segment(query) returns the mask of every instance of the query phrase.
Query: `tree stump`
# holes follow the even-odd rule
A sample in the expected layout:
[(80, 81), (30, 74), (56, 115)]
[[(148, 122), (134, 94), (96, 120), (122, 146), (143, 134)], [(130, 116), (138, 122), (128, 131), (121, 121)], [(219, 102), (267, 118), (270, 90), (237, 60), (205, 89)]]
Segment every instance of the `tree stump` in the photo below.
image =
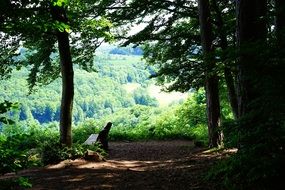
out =
[(91, 161), (98, 162), (106, 161), (104, 157), (99, 153), (91, 150), (87, 150), (87, 151), (84, 156), (84, 159), (87, 160)]

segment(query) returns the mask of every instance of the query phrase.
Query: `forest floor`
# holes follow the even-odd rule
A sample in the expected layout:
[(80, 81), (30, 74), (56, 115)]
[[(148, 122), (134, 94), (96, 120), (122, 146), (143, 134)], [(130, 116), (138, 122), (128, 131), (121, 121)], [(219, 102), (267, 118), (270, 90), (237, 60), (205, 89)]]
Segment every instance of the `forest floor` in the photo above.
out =
[(74, 190), (76, 189), (81, 190), (89, 189), (104, 190), (114, 189), (115, 190), (157, 190), (161, 189), (165, 190), (214, 189), (215, 184), (211, 184), (203, 180), (203, 176), (215, 162), (228, 156), (234, 152), (233, 150), (215, 151), (207, 151), (206, 149), (195, 147), (192, 141), (173, 140), (175, 141), (157, 141), (135, 142), (110, 142), (109, 145), (110, 150), (106, 162), (92, 162), (80, 159), (74, 160), (67, 160), (55, 165), (50, 165), (43, 168), (26, 170), (19, 172), (17, 176), (24, 176), (28, 177), (33, 185), (31, 189), (40, 190), (50, 190), (54, 189), (63, 190), (67, 189)]

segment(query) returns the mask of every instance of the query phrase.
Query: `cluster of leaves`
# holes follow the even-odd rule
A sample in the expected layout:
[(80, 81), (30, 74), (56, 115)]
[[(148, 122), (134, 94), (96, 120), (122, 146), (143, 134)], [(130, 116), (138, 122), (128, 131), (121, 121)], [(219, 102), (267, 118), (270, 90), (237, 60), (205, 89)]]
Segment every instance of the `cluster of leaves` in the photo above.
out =
[[(106, 13), (106, 17), (113, 21), (114, 26), (119, 26), (119, 31), (114, 32), (114, 35), (121, 40), (123, 45), (135, 44), (138, 45), (143, 44), (142, 46), (144, 51), (143, 55), (148, 64), (156, 66), (157, 70), (152, 77), (156, 77), (159, 84), (167, 84), (166, 88), (170, 91), (175, 90), (182, 91), (186, 91), (194, 87), (198, 88), (204, 86), (205, 74), (207, 67), (202, 60), (201, 41), (197, 2), (185, 0), (177, 1), (165, 1), (161, 0), (155, 1), (142, 1), (138, 0), (126, 1), (110, 0), (100, 4)], [(211, 70), (210, 75), (214, 73), (221, 76), (225, 67), (231, 68), (231, 64), (234, 59), (232, 55), (234, 51), (228, 50), (227, 43), (224, 43), (222, 37), (226, 36), (230, 43), (234, 43), (234, 27), (235, 23), (234, 14), (235, 14), (233, 1), (226, 1), (220, 2), (212, 1), (213, 6), (211, 11), (214, 16), (210, 19), (214, 22), (213, 31), (217, 37), (213, 45), (215, 50), (215, 57), (218, 67)], [(129, 29), (136, 25), (143, 27), (135, 33), (128, 33)], [(219, 36), (220, 32), (224, 36)], [(223, 43), (223, 51), (221, 48)]]
[(14, 122), (14, 121), (4, 116), (1, 116), (2, 115), (6, 113), (11, 110), (14, 110), (18, 108), (18, 104), (17, 103), (13, 103), (5, 100), (5, 101), (0, 103), (0, 119), (0, 123), (9, 124), (13, 124)]
[[(28, 80), (31, 89), (38, 84), (47, 84), (59, 77), (60, 69), (57, 59), (52, 59), (53, 55), (57, 52), (56, 41), (56, 32), (62, 32), (70, 33), (70, 44), (74, 62), (80, 65), (81, 68), (89, 71), (93, 70), (93, 58), (95, 50), (103, 41), (112, 41), (113, 37), (110, 33), (110, 29), (112, 25), (105, 17), (99, 16), (94, 7), (98, 4), (97, 1), (91, 1), (81, 0), (77, 1), (55, 0), (43, 0), (28, 1), (24, 0), (8, 1), (5, 0), (0, 11), (0, 30), (1, 48), (6, 51), (1, 51), (0, 56), (1, 65), (0, 70), (3, 77), (7, 76), (15, 67), (19, 68), (25, 66), (29, 67), (30, 73)], [(28, 49), (29, 53), (25, 60), (14, 60), (20, 47), (24, 47)], [(68, 21), (62, 21), (54, 18), (53, 9), (59, 9), (63, 11), (61, 16)]]
[[(196, 3), (183, 0), (178, 2), (176, 1), (139, 1), (135, 0), (131, 1), (109, 1), (110, 5), (105, 5), (107, 12), (107, 16), (113, 21), (115, 26), (117, 25), (121, 28), (125, 28), (122, 33), (118, 32), (115, 33), (119, 39), (123, 39), (124, 45), (132, 44), (143, 44), (144, 56), (148, 64), (153, 65), (157, 68), (157, 72), (153, 76), (157, 78), (159, 84), (168, 84), (167, 89), (170, 90), (188, 91), (191, 87), (198, 87), (202, 86), (204, 78), (204, 66), (200, 59), (201, 50), (200, 45), (199, 22), (197, 14), (198, 9)], [(143, 29), (134, 34), (129, 35), (127, 31), (134, 25), (144, 25)], [(125, 7), (117, 10), (116, 7)], [(110, 9), (115, 11), (107, 11)], [(172, 85), (168, 85), (170, 81)]]

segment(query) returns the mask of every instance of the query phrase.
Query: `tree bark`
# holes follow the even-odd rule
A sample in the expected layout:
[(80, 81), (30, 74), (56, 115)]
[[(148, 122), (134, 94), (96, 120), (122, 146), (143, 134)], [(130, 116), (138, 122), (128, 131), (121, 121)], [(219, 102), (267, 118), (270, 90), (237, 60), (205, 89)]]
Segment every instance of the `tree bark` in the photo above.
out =
[[(71, 132), (72, 120), (72, 110), (73, 106), (74, 88), (74, 82), (73, 80), (74, 76), (72, 60), (69, 42), (69, 36), (67, 32), (58, 30), (56, 34), (58, 42), (58, 46), (60, 58), (61, 71), (62, 79), (62, 97), (61, 101), (60, 120), (60, 143), (70, 147), (72, 144), (72, 136)], [(52, 12), (53, 18), (57, 21), (67, 23), (67, 18), (65, 13), (65, 9), (62, 7), (53, 7)]]
[(74, 88), (74, 84), (73, 79), (74, 77), (73, 68), (70, 50), (69, 43), (68, 34), (65, 32), (57, 34), (59, 50), (60, 54), (61, 69), (62, 81), (62, 96), (61, 103), (60, 124), (60, 141), (62, 144), (66, 144), (67, 146), (71, 146), (72, 142), (71, 126), (72, 124), (72, 110), (73, 106)]
[(276, 23), (275, 23), (277, 39), (280, 44), (279, 44), (284, 46), (285, 36), (284, 32), (285, 30), (285, 1), (283, 0), (275, 0), (275, 4), (276, 18), (275, 16)]
[(258, 135), (257, 131), (265, 130), (267, 128), (261, 126), (268, 120), (264, 119), (268, 116), (260, 114), (263, 112), (265, 106), (263, 104), (267, 101), (262, 101), (262, 99), (267, 100), (263, 97), (264, 92), (271, 90), (269, 89), (264, 89), (264, 78), (268, 77), (262, 74), (266, 69), (264, 60), (261, 55), (264, 55), (267, 32), (266, 21), (267, 0), (239, 0), (237, 3), (237, 33), (239, 56), (237, 67), (238, 71), (237, 75), (238, 89), (238, 117), (240, 121), (238, 143), (239, 150), (243, 150), (250, 149), (251, 146), (257, 143), (256, 139), (260, 138), (259, 135), (267, 135), (262, 132)]
[(227, 87), (228, 97), (232, 110), (233, 114), (235, 119), (238, 119), (238, 102), (236, 90), (237, 89), (235, 85), (234, 77), (231, 71), (231, 69), (226, 66), (225, 65), (224, 74), (225, 80)]
[(266, 27), (266, 12), (267, 0), (241, 0), (237, 2), (237, 21), (238, 27), (237, 31), (238, 39), (238, 44), (240, 52), (238, 67), (238, 78), (239, 90), (238, 107), (239, 117), (241, 117), (252, 112), (254, 108), (251, 103), (259, 96), (261, 92), (257, 89), (256, 79), (260, 77), (260, 70), (262, 70), (262, 66), (258, 62), (259, 55), (255, 51), (251, 51), (256, 47), (256, 43), (261, 44), (266, 41), (267, 28)]
[(207, 114), (208, 127), (209, 141), (209, 147), (217, 147), (222, 145), (223, 137), (222, 130), (221, 132), (220, 125), (220, 103), (219, 98), (218, 81), (219, 81), (217, 76), (210, 76), (206, 81), (205, 89), (206, 91)]
[(209, 139), (209, 147), (217, 147), (222, 144), (222, 133), (220, 129), (220, 107), (219, 96), (218, 83), (218, 79), (217, 75), (213, 71), (215, 64), (214, 58), (212, 54), (213, 52), (213, 45), (212, 47), (213, 35), (212, 28), (210, 18), (210, 9), (209, 0), (198, 0), (199, 14), (200, 28), (201, 36), (201, 40), (204, 57), (204, 61), (207, 66), (205, 88), (206, 92), (207, 110), (208, 127)]

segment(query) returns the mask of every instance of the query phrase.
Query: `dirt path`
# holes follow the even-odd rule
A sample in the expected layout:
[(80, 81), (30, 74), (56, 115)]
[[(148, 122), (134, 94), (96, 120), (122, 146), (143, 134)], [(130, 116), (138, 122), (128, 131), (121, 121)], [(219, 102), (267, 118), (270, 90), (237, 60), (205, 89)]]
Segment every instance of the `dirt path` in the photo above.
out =
[(157, 190), (162, 189), (166, 190), (201, 189), (213, 189), (213, 187), (202, 180), (202, 174), (206, 172), (213, 163), (213, 162), (221, 157), (221, 154), (215, 153), (206, 153), (203, 149), (194, 147), (193, 142), (189, 141), (150, 141), (146, 142), (109, 142), (110, 151), (106, 162), (97, 163), (83, 160), (65, 161), (59, 164), (46, 167), (42, 169), (30, 170), (19, 172), (23, 176), (28, 176), (33, 184), (33, 189), (37, 190), (44, 189), (49, 190), (56, 189), (60, 190), (65, 189), (94, 189), (98, 190), (102, 189), (107, 190), (111, 189), (122, 190)]

